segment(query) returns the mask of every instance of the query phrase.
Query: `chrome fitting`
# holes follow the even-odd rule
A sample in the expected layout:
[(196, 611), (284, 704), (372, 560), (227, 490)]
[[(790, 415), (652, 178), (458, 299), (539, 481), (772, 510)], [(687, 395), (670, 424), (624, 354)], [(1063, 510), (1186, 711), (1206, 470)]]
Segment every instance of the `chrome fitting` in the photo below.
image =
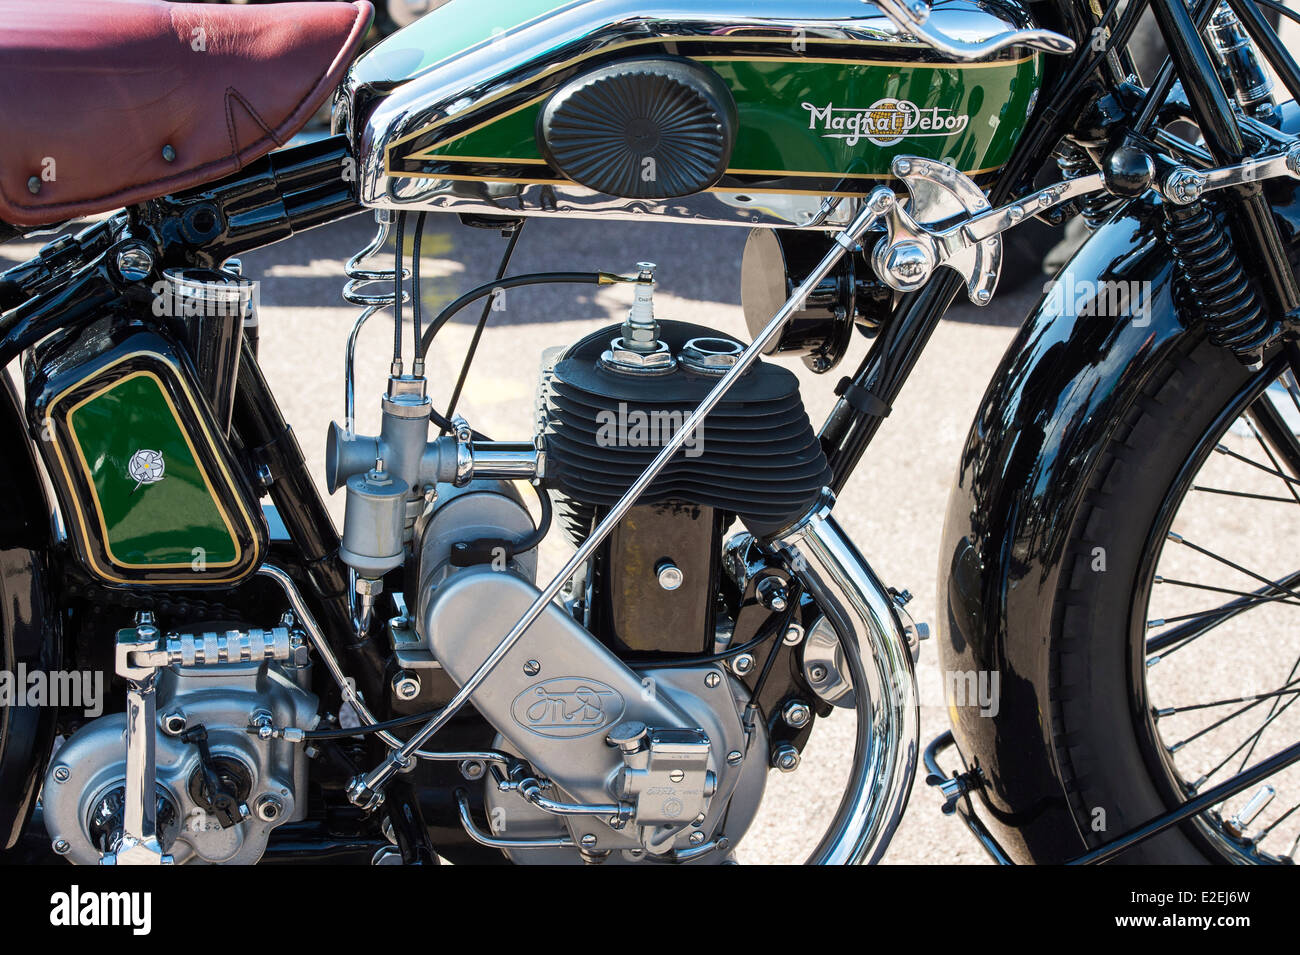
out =
[(1206, 183), (1206, 176), (1188, 167), (1179, 166), (1172, 170), (1165, 178), (1161, 188), (1162, 195), (1169, 201), (1179, 205), (1186, 205), (1196, 201), (1201, 197)]
[(698, 373), (719, 376), (726, 373), (737, 361), (744, 348), (737, 342), (722, 338), (700, 337), (687, 341), (677, 359), (682, 366)]

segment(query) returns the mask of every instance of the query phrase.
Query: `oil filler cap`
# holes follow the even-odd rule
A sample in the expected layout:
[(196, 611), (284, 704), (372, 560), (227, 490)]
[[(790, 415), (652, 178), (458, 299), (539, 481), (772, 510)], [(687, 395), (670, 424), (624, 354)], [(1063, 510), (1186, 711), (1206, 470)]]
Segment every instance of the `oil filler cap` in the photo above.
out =
[(625, 198), (660, 199), (687, 196), (713, 187), (729, 166), (737, 123), (736, 105), (727, 86), (715, 72), (690, 62), (666, 57), (619, 61), (568, 81), (551, 96), (538, 118), (538, 141), (544, 156), (556, 170), (574, 182), (603, 194)]

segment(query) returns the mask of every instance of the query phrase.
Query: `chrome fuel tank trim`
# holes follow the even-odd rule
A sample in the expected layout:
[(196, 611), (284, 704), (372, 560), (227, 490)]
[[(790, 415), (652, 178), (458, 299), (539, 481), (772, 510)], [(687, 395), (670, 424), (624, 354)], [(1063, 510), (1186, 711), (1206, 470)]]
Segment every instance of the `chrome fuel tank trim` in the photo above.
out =
[[(654, 201), (609, 197), (556, 178), (545, 163), (457, 157), (464, 170), (437, 163), (430, 172), (392, 161), (397, 146), (427, 152), (425, 139), (445, 126), (459, 138), (487, 107), (506, 116), (536, 103), (590, 59), (623, 50), (709, 59), (722, 43), (731, 51), (726, 59), (769, 59), (786, 47), (793, 61), (877, 65), (884, 70), (902, 65), (936, 64), (936, 56), (921, 41), (899, 29), (875, 7), (857, 0), (715, 0), (706, 6), (675, 0), (649, 10), (634, 0), (581, 0), (552, 8), (441, 58), (427, 51), (434, 38), (418, 31), (431, 17), (398, 33), (354, 65), (336, 100), (334, 128), (348, 133), (355, 150), (359, 196), (366, 206), (515, 216), (556, 214), (637, 220), (647, 216), (741, 226), (831, 228), (847, 223), (852, 212), (842, 209), (838, 222), (827, 219), (830, 198), (865, 193), (881, 175), (783, 173), (779, 170), (731, 170), (748, 181), (727, 181), (711, 190), (681, 199)], [(1029, 22), (1014, 0), (997, 5), (969, 0), (940, 0), (930, 19), (947, 34), (978, 43)], [(1019, 51), (973, 67), (1000, 66), (1025, 60)], [(766, 189), (759, 175), (772, 180)]]

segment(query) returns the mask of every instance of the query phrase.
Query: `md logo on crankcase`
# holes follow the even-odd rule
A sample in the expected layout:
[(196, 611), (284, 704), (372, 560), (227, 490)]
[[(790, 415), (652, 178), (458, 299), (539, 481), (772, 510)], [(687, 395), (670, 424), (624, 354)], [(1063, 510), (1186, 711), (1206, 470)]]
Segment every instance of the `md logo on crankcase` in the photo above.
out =
[(619, 692), (597, 680), (575, 677), (557, 677), (530, 686), (516, 697), (512, 705), (512, 715), (518, 725), (541, 736), (563, 739), (580, 738), (600, 731), (619, 721), (624, 713), (625, 701)]

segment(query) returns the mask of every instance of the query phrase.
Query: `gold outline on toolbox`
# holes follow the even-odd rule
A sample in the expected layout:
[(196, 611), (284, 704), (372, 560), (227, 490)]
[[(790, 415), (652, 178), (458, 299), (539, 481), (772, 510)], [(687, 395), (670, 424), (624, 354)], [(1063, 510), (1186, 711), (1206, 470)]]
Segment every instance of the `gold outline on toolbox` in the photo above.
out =
[[(219, 568), (233, 567), (242, 562), (244, 551), (229, 514), (217, 494), (207, 471), (166, 387), (158, 375), (151, 371), (141, 370), (116, 379), (78, 402), (68, 412), (69, 430), (93, 500), (106, 554), (115, 567), (136, 570), (168, 570), (191, 566), (190, 562), (155, 564), (133, 564), (119, 560), (113, 553), (104, 516), (94, 481), (94, 475), (70, 421), (72, 415), (80, 408), (127, 381), (143, 376), (154, 380), (188, 446), (195, 464), (231, 538), (236, 554), (234, 560), (208, 565)], [(100, 566), (96, 560), (84, 509), (76, 494), (72, 502), (85, 545), (86, 556), (96, 572), (106, 579), (119, 583), (173, 584), (196, 583), (193, 576), (170, 578), (152, 578), (142, 581), (119, 577)], [(91, 380), (133, 358), (144, 357), (158, 358), (157, 353), (141, 351), (127, 354), (100, 368), (65, 389), (50, 402), (47, 420), (53, 420), (55, 407), (70, 394)], [(257, 550), (258, 533), (250, 514), (236, 492), (237, 506)], [(76, 485), (58, 439), (52, 441), (61, 468), (71, 488)], [(232, 488), (235, 482), (220, 455), (214, 454), (219, 471)], [(209, 446), (215, 447), (215, 441), (200, 413), (195, 416)], [(199, 582), (216, 584), (239, 581), (245, 574), (232, 577), (201, 578)], [(182, 376), (178, 375), (177, 380), (190, 406), (195, 407), (194, 398)]]

